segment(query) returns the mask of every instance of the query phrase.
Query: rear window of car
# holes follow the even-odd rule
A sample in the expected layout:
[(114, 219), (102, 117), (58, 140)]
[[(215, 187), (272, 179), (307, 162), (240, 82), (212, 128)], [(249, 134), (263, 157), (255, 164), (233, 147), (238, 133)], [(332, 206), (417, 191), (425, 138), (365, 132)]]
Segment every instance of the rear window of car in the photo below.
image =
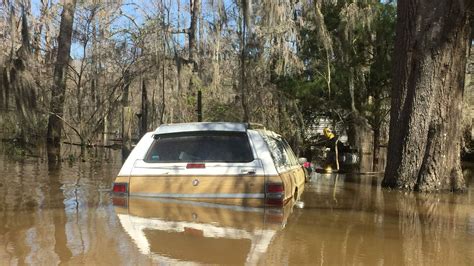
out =
[(249, 162), (254, 161), (252, 150), (246, 132), (233, 132), (207, 131), (205, 132), (195, 132), (177, 133), (156, 135), (154, 141), (149, 150), (145, 159), (146, 162), (162, 163), (181, 162)]

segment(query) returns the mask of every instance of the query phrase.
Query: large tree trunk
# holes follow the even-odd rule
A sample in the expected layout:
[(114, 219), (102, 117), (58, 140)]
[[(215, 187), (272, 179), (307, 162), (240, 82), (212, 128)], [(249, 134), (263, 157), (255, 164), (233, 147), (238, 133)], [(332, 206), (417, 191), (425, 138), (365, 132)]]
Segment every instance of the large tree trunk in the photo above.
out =
[(58, 39), (58, 47), (57, 58), (54, 70), (53, 84), (52, 89), (52, 96), (50, 106), (50, 113), (48, 123), (47, 140), (48, 146), (53, 148), (49, 154), (55, 157), (59, 156), (59, 150), (62, 127), (62, 123), (64, 100), (66, 85), (66, 74), (68, 66), (71, 47), (71, 42), (73, 26), (74, 14), (76, 4), (76, 0), (65, 0), (61, 18), (60, 29)]
[(394, 76), (393, 80), (390, 131), (387, 165), (383, 185), (391, 187), (423, 191), (450, 190), (461, 190), (465, 188), (460, 162), (461, 118), (462, 99), (467, 47), (470, 33), (469, 14), (473, 8), (472, 2), (453, 0), (448, 1), (412, 0), (397, 1), (398, 9), (395, 50)]

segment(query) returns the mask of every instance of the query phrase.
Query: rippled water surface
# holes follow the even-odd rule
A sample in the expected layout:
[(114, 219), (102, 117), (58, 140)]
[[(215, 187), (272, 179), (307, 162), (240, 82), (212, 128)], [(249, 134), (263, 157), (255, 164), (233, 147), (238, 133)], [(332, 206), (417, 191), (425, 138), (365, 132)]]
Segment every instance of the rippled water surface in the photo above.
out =
[(250, 264), (387, 265), (474, 265), (474, 183), (466, 194), (418, 194), (384, 190), (380, 188), (381, 177), (371, 176), (317, 175), (306, 186), (303, 198), (305, 208), (266, 209), (173, 200), (111, 199), (109, 192), (110, 186), (121, 165), (119, 153), (109, 151), (104, 155), (107, 161), (65, 162), (52, 165), (39, 158), (15, 160), (4, 154), (0, 156), (0, 265), (33, 264), (86, 264), (143, 265), (165, 263), (169, 264), (194, 262), (208, 264)]

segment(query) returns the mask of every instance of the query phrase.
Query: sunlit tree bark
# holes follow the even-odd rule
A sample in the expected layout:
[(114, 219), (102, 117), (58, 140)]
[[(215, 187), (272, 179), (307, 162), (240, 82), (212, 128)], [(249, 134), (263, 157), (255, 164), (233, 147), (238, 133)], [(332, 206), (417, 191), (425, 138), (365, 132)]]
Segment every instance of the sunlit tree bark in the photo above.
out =
[(76, 0), (65, 0), (63, 10), (61, 16), (60, 30), (58, 38), (58, 49), (54, 73), (52, 91), (52, 96), (50, 106), (50, 113), (48, 123), (47, 139), (49, 147), (53, 147), (56, 149), (51, 149), (52, 153), (49, 154), (53, 156), (58, 156), (62, 129), (62, 120), (64, 105), (64, 100), (66, 88), (66, 74), (68, 66), (71, 48), (71, 43), (75, 8), (76, 4)]
[(467, 47), (470, 40), (470, 16), (473, 10), (473, 1), (452, 0), (448, 1), (423, 1), (404, 0), (398, 2), (394, 72), (391, 109), (390, 134), (387, 165), (383, 185), (390, 187), (424, 191), (449, 190), (461, 190), (465, 188), (465, 183), (461, 169), (460, 159), (461, 115)]

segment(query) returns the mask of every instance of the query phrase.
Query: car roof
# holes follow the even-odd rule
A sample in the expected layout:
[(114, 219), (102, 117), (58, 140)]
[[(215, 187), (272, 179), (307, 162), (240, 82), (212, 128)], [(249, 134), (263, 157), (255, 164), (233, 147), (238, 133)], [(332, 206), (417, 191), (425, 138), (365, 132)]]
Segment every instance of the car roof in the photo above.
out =
[(242, 132), (246, 132), (248, 128), (248, 124), (244, 123), (224, 122), (196, 122), (194, 123), (186, 123), (166, 124), (160, 125), (154, 132), (155, 135), (162, 134), (179, 133), (183, 132), (206, 131), (219, 131)]

